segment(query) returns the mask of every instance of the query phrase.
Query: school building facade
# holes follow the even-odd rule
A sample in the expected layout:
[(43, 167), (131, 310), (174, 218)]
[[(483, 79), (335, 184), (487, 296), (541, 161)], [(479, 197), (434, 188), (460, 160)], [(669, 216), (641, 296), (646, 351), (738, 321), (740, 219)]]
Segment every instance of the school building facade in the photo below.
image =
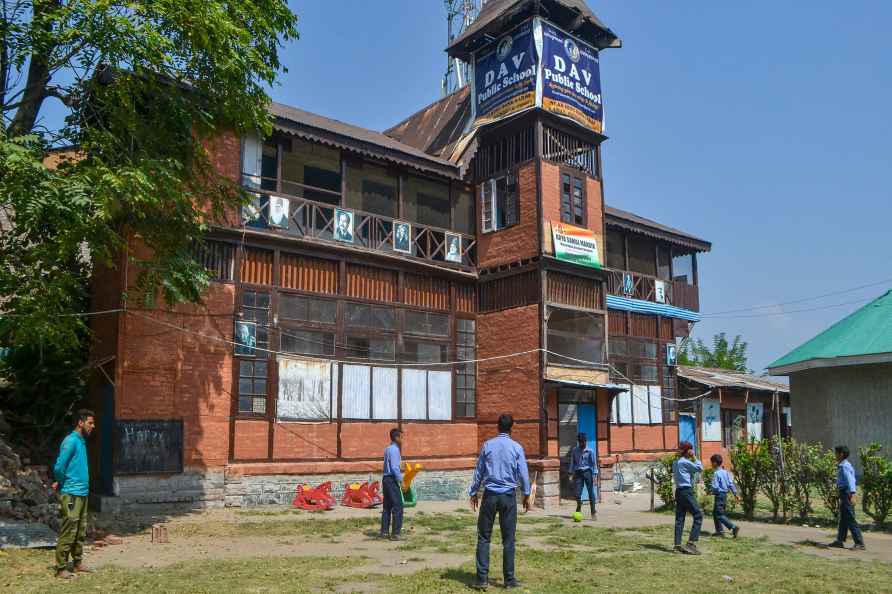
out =
[[(487, 102), (501, 90), (480, 92), (487, 59), (522, 68), (527, 37), (541, 60), (522, 72), (539, 76), (558, 63), (592, 83), (584, 62), (620, 40), (578, 0), (490, 1), (472, 26), (446, 50), (456, 59), (477, 64), (480, 81), (429, 105), (382, 134), (279, 104), (270, 105), (274, 131), (268, 138), (222, 134), (208, 147), (219, 172), (254, 195), (254, 203), (219, 220), (194, 254), (215, 277), (202, 304), (161, 311), (128, 306), (126, 313), (93, 317), (93, 360), (99, 362), (90, 387), (90, 403), (99, 416), (98, 446), (92, 449), (95, 488), (105, 509), (164, 503), (241, 506), (290, 503), (296, 484), (332, 480), (337, 492), (347, 482), (380, 478), (381, 454), (394, 425), (406, 431), (403, 458), (425, 465), (416, 481), (420, 499), (463, 498), (482, 442), (495, 435), (498, 415), (509, 411), (515, 418), (514, 436), (527, 452), (540, 506), (552, 506), (568, 488), (561, 468), (579, 430), (588, 433), (607, 478), (617, 459), (633, 474), (677, 446), (679, 439), (679, 383), (674, 361), (677, 345), (699, 318), (697, 254), (711, 250), (710, 242), (605, 204), (600, 146), (606, 139), (596, 116), (601, 96), (582, 88), (580, 109), (564, 108), (558, 99), (511, 99), (495, 107)], [(137, 273), (122, 256), (117, 267), (95, 271), (92, 310), (116, 309)], [(520, 74), (505, 79), (514, 90), (526, 83)]]

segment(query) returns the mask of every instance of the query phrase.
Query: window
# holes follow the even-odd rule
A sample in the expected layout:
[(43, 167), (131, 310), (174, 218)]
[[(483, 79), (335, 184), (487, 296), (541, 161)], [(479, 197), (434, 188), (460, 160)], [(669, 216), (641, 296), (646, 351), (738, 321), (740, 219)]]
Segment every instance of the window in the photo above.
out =
[(626, 339), (622, 338), (617, 338), (611, 337), (608, 342), (609, 348), (609, 356), (626, 356), (628, 353), (628, 344)]
[(435, 371), (403, 368), (402, 373), (402, 418), (408, 420), (452, 420), (452, 373), (448, 371)]
[(326, 332), (305, 330), (283, 329), (280, 331), (281, 339), (281, 351), (288, 353), (311, 355), (321, 355), (334, 356), (334, 333), (330, 332)]
[(640, 273), (652, 276), (656, 276), (656, 260), (655, 243), (648, 238), (638, 235), (629, 235), (629, 270)]
[(694, 285), (694, 254), (678, 254), (676, 253), (672, 260), (672, 268), (673, 280), (685, 282), (690, 285)]
[(279, 319), (320, 323), (325, 324), (334, 324), (336, 320), (336, 313), (337, 303), (333, 301), (282, 293), (279, 298), (278, 315)]
[(395, 361), (395, 339), (384, 337), (380, 338), (361, 336), (347, 335), (345, 348), (347, 357), (369, 360), (391, 361)]
[(404, 312), (404, 332), (410, 334), (449, 337), (449, 317), (445, 315), (408, 310)]
[(481, 232), (496, 231), (518, 224), (518, 203), (516, 178), (512, 172), (507, 175), (486, 181), (481, 184), (482, 221)]
[(474, 196), (472, 190), (460, 189), (453, 190), (455, 204), (452, 224), (452, 228), (457, 231), (464, 233), (471, 234), (475, 234), (475, 211)]
[(259, 357), (268, 357), (269, 341), (270, 295), (267, 293), (246, 290), (242, 292), (241, 306), (240, 310), (241, 316), (241, 321), (256, 323), (256, 345), (257, 349), (266, 349), (253, 352)]
[(275, 142), (267, 141), (262, 145), (261, 170), (261, 189), (270, 190), (276, 190), (277, 183), (278, 147)]
[(650, 342), (643, 342), (635, 340), (628, 340), (628, 353), (630, 357), (653, 359), (657, 359), (657, 344)]
[(746, 441), (746, 412), (743, 410), (727, 409), (721, 409), (723, 445), (725, 448), (732, 447), (739, 442)]
[(664, 422), (673, 422), (677, 421), (677, 413), (678, 405), (677, 400), (676, 379), (670, 367), (663, 367), (662, 393), (663, 397), (663, 414)]
[(282, 178), (281, 191), (287, 194), (304, 197), (308, 199), (335, 205), (340, 204), (341, 182), (341, 158), (339, 150), (293, 138), (283, 140), (282, 161)]
[(585, 226), (585, 195), (583, 182), (583, 178), (564, 173), (561, 176), (561, 222), (583, 227)]
[(392, 218), (397, 216), (398, 188), (398, 176), (385, 168), (365, 163), (356, 163), (350, 162), (347, 166), (347, 187), (346, 202), (347, 206), (359, 210)]
[(440, 363), (448, 361), (448, 346), (443, 343), (437, 343), (428, 341), (414, 340), (404, 340), (403, 360), (407, 362), (424, 363)]
[(581, 361), (595, 364), (604, 363), (604, 315), (554, 308), (549, 308), (547, 324), (547, 347), (550, 352), (549, 357), (550, 362), (554, 364), (572, 366), (589, 365)]
[(239, 413), (247, 413), (266, 414), (268, 366), (268, 362), (264, 360), (239, 360), (239, 380), (238, 385)]
[(671, 276), (671, 255), (670, 248), (665, 245), (658, 245), (657, 250), (657, 276), (662, 279), (666, 280), (670, 280)]
[(429, 179), (409, 175), (406, 186), (404, 209), (405, 216), (411, 221), (426, 225), (449, 229), (451, 216), (451, 204), (449, 194), (449, 185)]
[(352, 303), (345, 304), (345, 323), (348, 328), (366, 328), (384, 331), (396, 331), (396, 310), (392, 308)]
[(626, 384), (621, 386), (627, 390), (614, 396), (611, 408), (610, 424), (645, 424), (658, 425), (664, 423), (664, 410), (665, 402), (660, 386), (634, 384), (630, 385)]
[(608, 228), (606, 239), (606, 259), (607, 267), (619, 270), (626, 270), (625, 251), (625, 240), (624, 235), (619, 231)]
[[(475, 417), (476, 389), (476, 363), (467, 363), (456, 366), (455, 376), (456, 386), (456, 417)], [(473, 361), (476, 357), (476, 321), (468, 319), (456, 319), (456, 360), (461, 361)]]

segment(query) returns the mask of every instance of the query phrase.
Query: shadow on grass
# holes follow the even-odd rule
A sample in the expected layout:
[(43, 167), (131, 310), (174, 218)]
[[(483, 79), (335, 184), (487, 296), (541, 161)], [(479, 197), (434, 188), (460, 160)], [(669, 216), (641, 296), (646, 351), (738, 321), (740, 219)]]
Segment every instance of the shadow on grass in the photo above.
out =
[(454, 568), (445, 570), (440, 576), (444, 579), (460, 583), (469, 588), (473, 586), (477, 581), (476, 574), (469, 571)]
[(654, 543), (643, 543), (638, 545), (640, 549), (655, 551), (663, 553), (675, 554), (674, 547), (666, 545)]

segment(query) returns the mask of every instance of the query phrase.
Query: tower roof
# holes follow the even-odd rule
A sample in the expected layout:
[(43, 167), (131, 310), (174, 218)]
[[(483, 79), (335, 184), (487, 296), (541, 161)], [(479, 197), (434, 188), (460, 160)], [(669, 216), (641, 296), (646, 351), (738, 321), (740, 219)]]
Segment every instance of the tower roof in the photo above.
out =
[(768, 370), (773, 375), (782, 375), (819, 367), (831, 367), (886, 362), (892, 362), (892, 289), (880, 297), (835, 324), (820, 334), (769, 365)]
[(469, 61), (471, 52), (484, 45), (529, 17), (537, 14), (546, 18), (561, 28), (599, 49), (621, 46), (621, 41), (615, 33), (595, 16), (584, 0), (489, 0), (483, 7), (479, 15), (463, 33), (450, 44), (446, 51), (450, 56)]

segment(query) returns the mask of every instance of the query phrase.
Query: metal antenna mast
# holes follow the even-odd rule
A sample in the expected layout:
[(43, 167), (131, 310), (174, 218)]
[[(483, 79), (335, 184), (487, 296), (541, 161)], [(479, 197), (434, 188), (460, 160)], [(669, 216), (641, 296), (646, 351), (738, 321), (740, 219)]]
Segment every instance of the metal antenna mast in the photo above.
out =
[[(463, 33), (479, 14), (478, 0), (444, 0), (447, 16), (448, 43), (451, 44), (453, 40)], [(452, 93), (464, 86), (468, 83), (468, 65), (460, 60), (447, 57), (447, 68), (442, 81), (442, 91), (444, 96)], [(485, 4), (486, 0), (480, 0)]]

